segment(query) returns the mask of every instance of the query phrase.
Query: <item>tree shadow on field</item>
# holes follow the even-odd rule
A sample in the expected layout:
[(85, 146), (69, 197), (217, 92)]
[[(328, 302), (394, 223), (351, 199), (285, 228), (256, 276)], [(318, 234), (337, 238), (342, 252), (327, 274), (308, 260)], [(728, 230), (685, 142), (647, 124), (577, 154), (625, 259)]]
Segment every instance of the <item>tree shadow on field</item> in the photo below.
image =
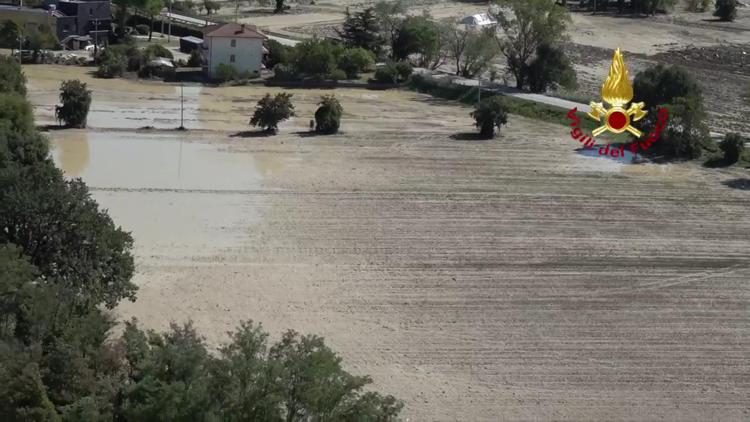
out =
[(723, 158), (725, 157), (715, 157), (709, 159), (703, 163), (703, 166), (709, 168), (716, 168), (727, 167), (734, 163), (732, 163), (726, 162), (728, 161)]
[(449, 136), (450, 139), (458, 141), (489, 141), (495, 138), (487, 138), (483, 137), (477, 132), (460, 132), (462, 133), (457, 133)]
[(70, 127), (63, 125), (52, 124), (48, 124), (46, 125), (41, 125), (37, 126), (37, 130), (44, 132), (50, 131), (54, 131), (67, 129)]
[(273, 131), (260, 130), (262, 131), (244, 131), (238, 132), (234, 134), (229, 135), (230, 138), (257, 138), (274, 136), (277, 133)]
[(336, 135), (334, 134), (330, 134), (320, 133), (316, 131), (297, 131), (299, 132), (294, 132), (294, 134), (299, 136), (300, 137), (305, 138), (323, 136), (327, 136)]
[(729, 187), (734, 189), (745, 190), (750, 190), (750, 179), (746, 178), (740, 178), (736, 179), (729, 180), (722, 182), (722, 184)]

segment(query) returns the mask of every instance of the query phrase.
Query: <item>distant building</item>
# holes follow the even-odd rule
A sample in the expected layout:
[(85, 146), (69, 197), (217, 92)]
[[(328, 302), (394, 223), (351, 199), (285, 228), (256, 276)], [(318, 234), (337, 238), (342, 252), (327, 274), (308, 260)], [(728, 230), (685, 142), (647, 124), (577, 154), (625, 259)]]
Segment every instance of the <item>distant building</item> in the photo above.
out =
[(33, 8), (21, 6), (0, 5), (0, 22), (7, 20), (12, 20), (25, 29), (36, 30), (42, 25), (47, 25), (57, 36), (60, 41), (87, 36), (102, 41), (106, 40), (111, 24), (111, 10), (110, 1), (94, 0), (90, 1), (82, 0), (53, 0), (47, 2), (45, 8)]
[(461, 20), (462, 24), (473, 27), (480, 27), (497, 24), (497, 21), (492, 18), (488, 13), (482, 13), (469, 16)]
[(206, 59), (209, 77), (215, 77), (217, 67), (221, 64), (231, 65), (241, 73), (260, 74), (263, 52), (263, 41), (268, 38), (257, 30), (256, 26), (234, 23), (230, 23), (217, 27), (209, 28), (204, 37), (203, 48)]

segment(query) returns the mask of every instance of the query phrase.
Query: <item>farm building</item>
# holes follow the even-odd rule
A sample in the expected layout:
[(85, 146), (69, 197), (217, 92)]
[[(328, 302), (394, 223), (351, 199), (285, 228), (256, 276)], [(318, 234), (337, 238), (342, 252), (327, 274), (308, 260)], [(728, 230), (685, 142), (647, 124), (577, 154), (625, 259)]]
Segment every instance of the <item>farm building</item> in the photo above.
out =
[(209, 77), (215, 77), (217, 68), (220, 64), (231, 65), (241, 73), (260, 74), (263, 52), (263, 41), (268, 38), (251, 25), (233, 23), (229, 23), (216, 28), (212, 28), (205, 35), (203, 46), (207, 64)]

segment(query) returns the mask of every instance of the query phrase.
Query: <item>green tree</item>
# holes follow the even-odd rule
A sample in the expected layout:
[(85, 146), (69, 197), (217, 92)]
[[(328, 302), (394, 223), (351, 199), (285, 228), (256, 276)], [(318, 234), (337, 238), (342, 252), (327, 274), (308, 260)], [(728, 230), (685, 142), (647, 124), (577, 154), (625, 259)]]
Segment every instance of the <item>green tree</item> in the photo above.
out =
[(59, 41), (56, 35), (53, 31), (50, 26), (46, 24), (41, 24), (37, 30), (31, 31), (26, 38), (26, 45), (28, 49), (32, 50), (33, 54), (33, 61), (37, 63), (40, 52), (45, 49), (55, 49), (59, 47)]
[(507, 109), (500, 96), (494, 96), (489, 98), (484, 99), (476, 105), (475, 110), (470, 114), (475, 120), (475, 124), (480, 130), (480, 136), (485, 139), (492, 139), (495, 135), (495, 128), (499, 129), (507, 123)]
[(31, 105), (26, 98), (16, 93), (0, 93), (0, 130), (3, 129), (24, 134), (31, 134), (35, 129)]
[(567, 9), (551, 1), (545, 0), (496, 0), (497, 4), (502, 7), (496, 16), (500, 30), (497, 37), (497, 41), (501, 52), (507, 61), (509, 71), (515, 78), (517, 88), (522, 88), (526, 85), (527, 70), (530, 62), (538, 48), (541, 44), (554, 45), (562, 40), (567, 25), (571, 20)]
[(723, 21), (732, 21), (736, 18), (737, 10), (737, 0), (716, 0), (715, 7), (714, 16), (719, 17)]
[(315, 111), (316, 132), (324, 134), (332, 134), (338, 132), (341, 117), (343, 112), (343, 108), (338, 100), (332, 95), (324, 95), (319, 103), (319, 108)]
[(114, 49), (106, 49), (100, 53), (98, 60), (97, 76), (104, 78), (110, 78), (119, 77), (123, 75), (127, 68), (127, 59), (124, 54)]
[(87, 89), (87, 85), (78, 80), (70, 80), (62, 82), (59, 96), (62, 106), (56, 106), (55, 111), (56, 117), (59, 121), (63, 121), (67, 127), (84, 128), (86, 125), (87, 117), (92, 98), (91, 97), (91, 91)]
[(444, 58), (441, 38), (443, 34), (439, 25), (431, 19), (430, 15), (423, 15), (421, 16), (411, 16), (404, 19), (398, 29), (392, 45), (392, 54), (394, 59), (401, 60), (407, 60), (411, 54), (419, 54), (418, 64), (422, 67), (435, 67), (439, 66)]
[(266, 94), (258, 103), (250, 122), (251, 126), (261, 127), (266, 131), (275, 133), (278, 129), (278, 124), (283, 121), (295, 115), (294, 106), (291, 102), (292, 94), (286, 93), (280, 93), (271, 98), (270, 94)]
[(238, 70), (233, 66), (229, 64), (223, 63), (219, 63), (215, 72), (217, 81), (226, 82), (239, 79), (240, 75)]
[(9, 20), (5, 20), (0, 27), (0, 47), (4, 48), (19, 49), (19, 38), (22, 34), (22, 30), (15, 21)]
[(119, 39), (125, 39), (125, 31), (126, 23), (130, 14), (130, 9), (138, 9), (143, 10), (148, 0), (112, 0), (112, 4), (117, 5), (117, 12), (115, 16), (116, 24), (116, 28), (115, 33)]
[[(393, 421), (403, 405), (390, 396), (382, 397), (376, 393), (362, 394), (363, 387), (372, 382), (370, 378), (351, 375), (341, 368), (341, 358), (324, 344), (323, 338), (311, 335), (303, 336), (290, 330), (283, 335), (281, 340), (269, 350), (269, 362), (275, 369), (278, 378), (284, 405), (283, 414), (286, 421), (298, 421), (323, 419), (336, 420), (376, 420)], [(380, 419), (373, 418), (380, 415)]]
[(701, 154), (702, 145), (708, 141), (708, 128), (706, 124), (706, 115), (702, 100), (702, 95), (700, 87), (693, 77), (684, 69), (678, 66), (664, 66), (659, 64), (638, 73), (633, 81), (634, 101), (646, 103), (648, 114), (640, 123), (640, 127), (647, 132), (653, 131), (658, 120), (658, 109), (663, 107), (669, 110), (669, 118), (668, 123), (660, 138), (654, 145), (653, 153), (661, 154), (668, 158), (698, 158)]
[(144, 332), (137, 328), (137, 321), (126, 322), (123, 340), (128, 380), (122, 394), (121, 416), (126, 420), (135, 421), (167, 421), (208, 420), (213, 413), (208, 387), (208, 367), (211, 360), (206, 349), (203, 338), (199, 336), (190, 322), (182, 326), (172, 323), (168, 332), (161, 334), (151, 330)]
[(154, 23), (154, 17), (159, 14), (165, 5), (163, 0), (145, 0), (144, 9), (145, 14), (149, 17), (148, 34), (149, 36), (148, 41), (151, 42), (152, 38), (153, 29)]
[(723, 153), (723, 160), (725, 164), (735, 164), (741, 157), (745, 148), (745, 141), (741, 135), (737, 133), (727, 133), (719, 146)]
[(537, 47), (536, 56), (529, 65), (527, 72), (527, 78), (529, 90), (533, 92), (544, 92), (550, 88), (555, 88), (561, 86), (568, 89), (572, 89), (576, 87), (576, 74), (570, 62), (563, 52), (561, 48), (544, 44), (542, 44)]
[(499, 53), (499, 49), (497, 45), (494, 41), (494, 35), (488, 30), (477, 31), (464, 29), (457, 25), (449, 28), (447, 34), (447, 48), (456, 65), (456, 75), (459, 75), (470, 78), (479, 75), (485, 71), (492, 61)]
[(196, 49), (192, 51), (191, 52), (187, 62), (187, 67), (201, 67), (203, 63), (202, 55), (198, 49)]
[(362, 11), (351, 14), (347, 11), (346, 18), (343, 24), (342, 30), (337, 31), (339, 35), (344, 41), (346, 46), (351, 48), (358, 47), (368, 50), (377, 55), (379, 55), (385, 43), (380, 32), (381, 30), (374, 9), (370, 7)]
[(267, 44), (268, 52), (265, 65), (269, 69), (273, 68), (278, 64), (289, 64), (293, 61), (294, 50), (292, 47), (286, 46), (275, 40), (268, 40)]
[(0, 92), (7, 93), (14, 92), (22, 95), (26, 95), (26, 78), (21, 70), (21, 65), (15, 60), (7, 56), (0, 56)]
[(283, 13), (283, 12), (285, 9), (285, 0), (275, 0), (275, 6), (274, 13)]
[(403, 0), (389, 1), (383, 0), (379, 0), (373, 7), (381, 32), (381, 36), (385, 45), (392, 46), (398, 31), (407, 9)]
[(174, 57), (171, 51), (162, 45), (160, 44), (153, 44), (147, 46), (143, 51), (143, 53), (147, 58), (149, 60), (153, 59), (154, 57), (165, 58), (172, 60)]
[(334, 45), (330, 40), (309, 39), (300, 43), (295, 47), (294, 60), (294, 66), (296, 70), (306, 75), (316, 79), (326, 79), (336, 67), (336, 59), (343, 50), (341, 46)]
[(218, 11), (220, 7), (220, 3), (214, 0), (203, 0), (203, 6), (206, 11), (208, 17), (210, 17), (212, 13)]
[(344, 71), (349, 78), (357, 78), (359, 73), (366, 71), (375, 65), (375, 58), (372, 52), (363, 48), (358, 47), (356, 48), (349, 48), (343, 51), (338, 57), (337, 62), (338, 68)]

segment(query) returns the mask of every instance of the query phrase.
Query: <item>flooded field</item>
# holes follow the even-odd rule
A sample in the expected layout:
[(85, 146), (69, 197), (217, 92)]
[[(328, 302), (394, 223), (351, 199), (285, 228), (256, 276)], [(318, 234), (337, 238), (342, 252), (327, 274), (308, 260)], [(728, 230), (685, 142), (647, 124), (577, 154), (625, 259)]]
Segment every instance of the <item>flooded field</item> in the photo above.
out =
[[(694, 164), (635, 165), (577, 152), (566, 128), (511, 116), (502, 136), (494, 141), (463, 141), (459, 134), (473, 131), (468, 108), (408, 92), (335, 90), (345, 109), (342, 135), (308, 136), (306, 129), (321, 91), (293, 90), (298, 115), (274, 137), (256, 137), (247, 125), (250, 111), (266, 87), (204, 88), (193, 91), (190, 131), (131, 129), (140, 126), (174, 127), (175, 87), (119, 80), (103, 82), (80, 74), (69, 76), (84, 78), (95, 91), (90, 130), (50, 130), (55, 159), (69, 176), (82, 177), (92, 188), (93, 195), (136, 240), (138, 300), (118, 307), (119, 318), (135, 316), (148, 327), (165, 328), (170, 322), (191, 319), (212, 346), (226, 340), (225, 333), (244, 319), (259, 321), (277, 337), (286, 328), (323, 335), (354, 374), (371, 374), (379, 391), (403, 398), (408, 420), (603, 420), (740, 421), (749, 418), (750, 283), (750, 192), (736, 182), (748, 178), (739, 170), (706, 170)], [(49, 115), (61, 69), (49, 66), (26, 67), (31, 83), (30, 95), (41, 121)], [(101, 116), (119, 108), (149, 111), (138, 124)]]

